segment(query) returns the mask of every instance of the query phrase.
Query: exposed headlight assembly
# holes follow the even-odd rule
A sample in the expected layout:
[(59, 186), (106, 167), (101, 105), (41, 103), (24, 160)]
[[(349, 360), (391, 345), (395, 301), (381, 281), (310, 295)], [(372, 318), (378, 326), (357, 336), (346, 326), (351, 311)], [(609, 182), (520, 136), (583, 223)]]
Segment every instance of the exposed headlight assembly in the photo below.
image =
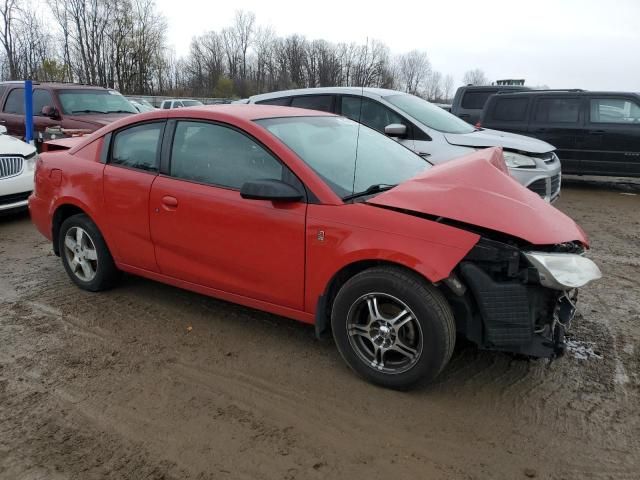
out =
[(529, 252), (524, 254), (531, 264), (537, 269), (541, 284), (546, 287), (558, 290), (567, 290), (584, 286), (591, 281), (601, 278), (602, 274), (598, 267), (592, 260), (577, 254), (559, 253)]
[(505, 162), (509, 168), (536, 168), (536, 163), (534, 159), (525, 155), (520, 154), (513, 152), (504, 151), (503, 154)]

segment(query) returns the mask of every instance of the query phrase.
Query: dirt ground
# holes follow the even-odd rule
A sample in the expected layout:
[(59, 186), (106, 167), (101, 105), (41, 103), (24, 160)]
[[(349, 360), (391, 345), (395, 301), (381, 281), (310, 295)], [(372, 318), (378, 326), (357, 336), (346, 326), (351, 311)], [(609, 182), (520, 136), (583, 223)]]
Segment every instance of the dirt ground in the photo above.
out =
[(640, 181), (611, 183), (582, 179), (565, 182), (562, 199), (556, 205), (581, 223), (593, 242), (590, 256), (599, 263), (605, 278), (583, 289), (569, 354), (557, 362), (519, 360), (459, 343), (451, 363), (434, 385), (404, 394), (374, 387), (355, 377), (342, 362), (332, 342), (317, 342), (309, 326), (138, 278), (127, 276), (120, 288), (94, 295), (74, 287), (48, 244), (36, 231), (26, 215), (0, 219), (0, 478), (13, 480), (62, 479), (301, 479), (327, 478), (410, 479), (640, 479)]

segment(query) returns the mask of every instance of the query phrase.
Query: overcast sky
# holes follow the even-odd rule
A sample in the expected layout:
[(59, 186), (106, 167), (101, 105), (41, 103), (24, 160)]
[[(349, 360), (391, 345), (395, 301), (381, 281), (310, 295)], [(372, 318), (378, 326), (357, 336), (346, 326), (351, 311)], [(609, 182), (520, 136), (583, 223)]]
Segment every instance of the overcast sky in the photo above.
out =
[(490, 80), (505, 78), (525, 78), (527, 86), (547, 85), (553, 88), (574, 88), (640, 91), (640, 0), (510, 0), (391, 1), (325, 0), (315, 2), (282, 0), (236, 0), (230, 1), (156, 0), (158, 7), (168, 20), (168, 39), (178, 55), (187, 55), (192, 36), (211, 30), (219, 30), (231, 24), (236, 8), (255, 12), (257, 25), (271, 26), (278, 35), (302, 34), (311, 39), (325, 39), (332, 42), (365, 42), (367, 38), (381, 40), (396, 54), (419, 48), (427, 52), (434, 68), (445, 74), (452, 74), (458, 87), (465, 71), (476, 67), (484, 70)]

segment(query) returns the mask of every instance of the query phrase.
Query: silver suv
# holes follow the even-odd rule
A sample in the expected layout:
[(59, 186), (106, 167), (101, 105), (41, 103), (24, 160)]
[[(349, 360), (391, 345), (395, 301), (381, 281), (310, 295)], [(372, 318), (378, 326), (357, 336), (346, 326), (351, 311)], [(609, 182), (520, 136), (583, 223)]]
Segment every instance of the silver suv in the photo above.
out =
[(252, 96), (247, 103), (291, 106), (326, 111), (340, 114), (393, 137), (406, 146), (433, 163), (441, 163), (464, 155), (478, 149), (499, 146), (503, 148), (505, 160), (513, 177), (520, 183), (538, 194), (547, 201), (553, 201), (560, 195), (561, 167), (553, 146), (543, 141), (520, 135), (493, 130), (476, 128), (444, 110), (418, 97), (398, 91), (374, 88), (344, 87), (331, 87), (290, 90)]

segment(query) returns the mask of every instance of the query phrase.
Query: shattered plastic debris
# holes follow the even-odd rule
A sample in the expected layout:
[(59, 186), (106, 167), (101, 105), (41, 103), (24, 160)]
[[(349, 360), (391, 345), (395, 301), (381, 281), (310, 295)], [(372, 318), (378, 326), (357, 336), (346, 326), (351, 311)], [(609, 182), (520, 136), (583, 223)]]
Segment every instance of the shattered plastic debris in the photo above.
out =
[(604, 357), (598, 351), (594, 350), (595, 343), (591, 342), (583, 342), (576, 340), (570, 339), (566, 339), (566, 346), (567, 352), (572, 353), (575, 358), (579, 360), (587, 360), (592, 358), (601, 359)]

